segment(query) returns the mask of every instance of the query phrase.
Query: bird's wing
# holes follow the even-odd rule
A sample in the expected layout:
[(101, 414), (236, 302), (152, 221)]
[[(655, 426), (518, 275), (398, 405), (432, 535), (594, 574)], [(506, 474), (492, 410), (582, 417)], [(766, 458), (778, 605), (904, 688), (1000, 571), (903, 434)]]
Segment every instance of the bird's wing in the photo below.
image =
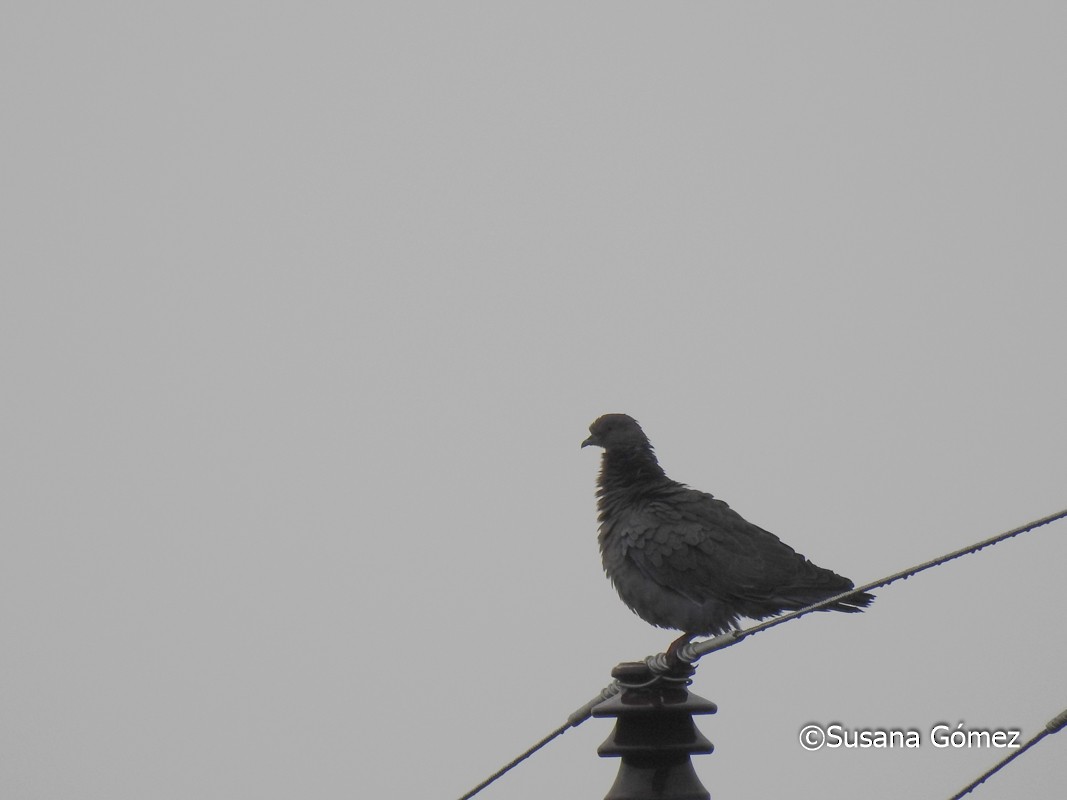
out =
[(687, 489), (681, 493), (635, 505), (630, 509), (620, 530), (624, 554), (646, 577), (698, 603), (711, 599), (729, 602), (775, 600), (802, 602), (809, 593), (849, 588), (851, 584), (833, 573), (816, 566), (772, 534), (746, 521), (724, 502), (705, 493)]

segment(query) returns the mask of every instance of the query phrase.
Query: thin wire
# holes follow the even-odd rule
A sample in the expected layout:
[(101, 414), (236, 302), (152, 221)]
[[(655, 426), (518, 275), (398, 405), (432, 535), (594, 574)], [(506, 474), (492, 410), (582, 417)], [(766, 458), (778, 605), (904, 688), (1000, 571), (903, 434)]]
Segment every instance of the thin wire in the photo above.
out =
[(461, 797), (460, 800), (468, 800), (510, 770), (529, 757), (570, 728), (573, 724), (568, 721), (535, 744), (516, 758), (501, 768)]
[(622, 689), (618, 681), (614, 681), (596, 696), (570, 714), (566, 723), (559, 727), (462, 796), (459, 800), (468, 800), (500, 777), (572, 727), (576, 727), (591, 716), (592, 708), (616, 694)]
[(678, 651), (678, 659), (691, 663), (707, 654), (733, 645), (745, 638), (801, 617), (835, 603), (851, 595), (887, 586), (899, 580), (908, 578), (919, 573), (981, 550), (992, 545), (1067, 517), (1067, 508), (1056, 513), (986, 539), (967, 547), (959, 549), (880, 579), (846, 591), (806, 607), (765, 621), (742, 630), (736, 630), (715, 638), (683, 646)]
[(950, 798), (950, 800), (958, 800), (986, 781), (990, 777), (1050, 734), (1061, 730), (1067, 723), (1067, 708), (1047, 723), (1043, 730), (1029, 740), (1021, 747), (1006, 757)]
[[(977, 552), (987, 547), (1067, 517), (1067, 508), (1056, 513), (981, 541), (968, 547), (960, 549), (826, 599), (810, 606), (765, 621), (742, 630), (735, 630), (723, 635), (679, 648), (676, 658), (687, 663), (693, 663), (704, 655), (733, 645), (745, 638), (801, 617), (837, 602), (853, 594), (885, 586), (966, 555)], [(613, 681), (595, 697), (569, 715), (566, 723), (561, 726), (458, 799), (468, 800), (567, 730), (580, 724), (591, 717), (593, 707), (620, 692), (621, 687), (618, 681)], [(654, 673), (664, 674), (671, 671), (674, 666), (663, 652), (646, 657), (645, 662)], [(1002, 762), (1006, 763), (1019, 754), (1021, 750)], [(1066, 717), (1059, 727), (1067, 723)]]

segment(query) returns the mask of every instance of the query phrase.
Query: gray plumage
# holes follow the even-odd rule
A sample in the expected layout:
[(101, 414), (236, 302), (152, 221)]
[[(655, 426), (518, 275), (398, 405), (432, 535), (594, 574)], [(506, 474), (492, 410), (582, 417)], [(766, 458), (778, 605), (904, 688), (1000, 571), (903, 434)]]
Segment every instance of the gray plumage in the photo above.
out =
[[(660, 466), (648, 438), (634, 419), (624, 414), (608, 414), (596, 420), (582, 446), (595, 445), (604, 448), (597, 492), (600, 525), (599, 540), (604, 568), (623, 601), (640, 617), (653, 625), (683, 631), (685, 635), (672, 645), (672, 650), (697, 635), (719, 635), (737, 626), (740, 616), (759, 620), (785, 611), (798, 609), (853, 588), (853, 581), (817, 566), (767, 531), (747, 521), (721, 500), (669, 479)], [(858, 592), (825, 609), (855, 613), (870, 604), (874, 596)]]

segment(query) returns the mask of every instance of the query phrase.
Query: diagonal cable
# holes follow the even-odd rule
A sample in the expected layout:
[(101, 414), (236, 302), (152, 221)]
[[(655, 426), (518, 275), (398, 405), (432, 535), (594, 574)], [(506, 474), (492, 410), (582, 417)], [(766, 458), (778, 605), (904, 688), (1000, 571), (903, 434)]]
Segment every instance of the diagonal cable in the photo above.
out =
[(618, 681), (614, 681), (606, 687), (595, 697), (569, 715), (566, 722), (466, 793), (458, 800), (468, 800), (500, 777), (572, 727), (576, 727), (590, 717), (593, 708), (618, 693), (621, 688)]
[(1000, 761), (972, 782), (951, 797), (950, 800), (959, 800), (984, 782), (995, 773), (999, 771), (1051, 733), (1056, 733), (1067, 725), (1067, 708), (1049, 721), (1041, 731), (1012, 753)]
[[(684, 645), (678, 649), (677, 659), (687, 663), (693, 663), (705, 655), (731, 646), (748, 637), (822, 609), (853, 594), (887, 586), (927, 570), (1067, 517), (1067, 509), (1055, 513), (949, 553), (825, 599), (809, 606), (762, 622), (745, 629), (737, 630), (709, 639)], [(618, 681), (613, 681), (595, 697), (571, 713), (565, 723), (462, 796), (459, 800), (468, 800), (570, 728), (576, 727), (589, 718), (595, 706), (621, 691)], [(675, 668), (664, 652), (646, 657), (645, 661), (652, 672), (663, 675)], [(1027, 748), (1051, 731), (1046, 730), (1023, 748)], [(1019, 750), (1003, 764), (1019, 755)]]
[(711, 639), (679, 647), (678, 655), (681, 660), (692, 663), (704, 655), (733, 645), (745, 638), (801, 617), (835, 603), (853, 594), (883, 587), (959, 558), (979, 551), (985, 548), (1067, 517), (1067, 509), (1058, 512), (938, 557), (828, 598), (804, 608), (766, 620), (743, 630), (736, 630)]

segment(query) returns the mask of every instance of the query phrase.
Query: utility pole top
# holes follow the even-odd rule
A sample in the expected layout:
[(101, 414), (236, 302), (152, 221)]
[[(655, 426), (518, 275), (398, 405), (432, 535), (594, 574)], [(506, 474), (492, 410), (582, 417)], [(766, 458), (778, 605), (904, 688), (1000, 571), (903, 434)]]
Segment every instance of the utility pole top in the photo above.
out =
[(692, 715), (717, 713), (717, 705), (689, 692), (687, 687), (696, 668), (684, 663), (666, 674), (656, 674), (643, 662), (625, 662), (613, 668), (612, 675), (622, 686), (621, 693), (596, 706), (591, 713), (596, 718), (617, 718), (615, 729), (598, 750), (600, 757), (621, 757), (619, 773), (605, 800), (710, 800), (710, 795), (701, 783), (693, 767), (690, 756), (694, 754), (710, 754), (715, 747), (696, 728)]

